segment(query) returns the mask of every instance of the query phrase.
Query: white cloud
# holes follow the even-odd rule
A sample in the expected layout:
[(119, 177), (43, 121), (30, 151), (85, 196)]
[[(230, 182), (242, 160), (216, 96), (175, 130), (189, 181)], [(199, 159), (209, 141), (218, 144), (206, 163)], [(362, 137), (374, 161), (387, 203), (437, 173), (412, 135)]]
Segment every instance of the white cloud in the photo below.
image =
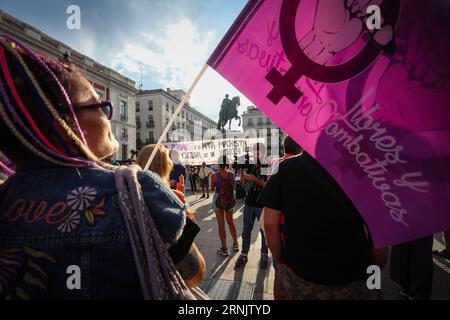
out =
[[(123, 46), (112, 56), (110, 66), (122, 73), (138, 75), (140, 71), (140, 64), (142, 63), (144, 82), (144, 89), (149, 87), (145, 85), (146, 79), (151, 79), (162, 88), (182, 89), (186, 91), (193, 81), (215, 47), (219, 40), (213, 31), (209, 30), (205, 31), (201, 30), (186, 16), (182, 16), (175, 22), (165, 21), (156, 25), (149, 31), (140, 32), (128, 38), (123, 39)], [(220, 109), (220, 105), (227, 92), (231, 97), (240, 96), (241, 100), (241, 105), (238, 110), (241, 115), (247, 106), (253, 104), (249, 100), (216, 72), (209, 67), (191, 95), (191, 105), (201, 112), (217, 121)], [(233, 122), (232, 129), (238, 129), (237, 122)]]
[(143, 64), (143, 75), (156, 74), (161, 85), (169, 87), (188, 87), (207, 58), (212, 46), (211, 42), (214, 37), (213, 31), (202, 32), (187, 18), (185, 17), (177, 22), (164, 27), (159, 26), (151, 32), (141, 32), (138, 37), (128, 40), (121, 51), (116, 54), (112, 62), (112, 66), (118, 70), (134, 73), (140, 73), (140, 63)]
[[(198, 108), (196, 109), (217, 121), (221, 103), (226, 93), (229, 94), (231, 98), (235, 96), (240, 96), (241, 105), (238, 110), (240, 116), (244, 110), (245, 111), (247, 106), (252, 105), (250, 101), (219, 74), (211, 68), (208, 68), (196, 87), (191, 96), (191, 104)], [(237, 129), (234, 125), (236, 122), (233, 121), (233, 127)]]
[(82, 32), (72, 32), (73, 37), (71, 45), (78, 51), (89, 57), (96, 59), (97, 55), (96, 34), (88, 29), (90, 28), (85, 27)]

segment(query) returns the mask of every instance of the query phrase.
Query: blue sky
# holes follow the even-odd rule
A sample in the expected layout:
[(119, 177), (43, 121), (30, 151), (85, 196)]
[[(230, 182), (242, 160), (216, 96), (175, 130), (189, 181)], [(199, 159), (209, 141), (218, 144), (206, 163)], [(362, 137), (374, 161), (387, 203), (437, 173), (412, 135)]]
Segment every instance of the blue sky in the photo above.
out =
[[(1, 9), (81, 52), (135, 80), (138, 87), (140, 80), (139, 64), (143, 63), (143, 84), (145, 89), (156, 88), (187, 89), (202, 66), (245, 5), (248, 0), (91, 0), (78, 1), (72, 0), (42, 0), (38, 1), (20, 0), (0, 0)], [(224, 79), (214, 71), (209, 68), (191, 96), (191, 104), (199, 110), (212, 118), (217, 119), (218, 110), (224, 94), (240, 95), (244, 107), (251, 103)], [(81, 30), (69, 30), (66, 26), (67, 15), (66, 8), (74, 4), (81, 8)]]

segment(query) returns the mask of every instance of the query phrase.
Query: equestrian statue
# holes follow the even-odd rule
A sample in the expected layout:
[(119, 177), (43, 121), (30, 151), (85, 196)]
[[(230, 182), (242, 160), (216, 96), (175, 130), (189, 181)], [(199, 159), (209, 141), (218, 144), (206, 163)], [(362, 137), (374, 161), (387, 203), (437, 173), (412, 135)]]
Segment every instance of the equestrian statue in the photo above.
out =
[(241, 126), (241, 118), (238, 114), (238, 112), (237, 107), (240, 106), (240, 100), (239, 96), (236, 96), (229, 100), (229, 96), (230, 95), (226, 94), (224, 99), (223, 100), (220, 111), (218, 125), (218, 130), (225, 131), (225, 126), (229, 121), (229, 130), (231, 130), (231, 123), (232, 119), (239, 120), (239, 124), (237, 125)]

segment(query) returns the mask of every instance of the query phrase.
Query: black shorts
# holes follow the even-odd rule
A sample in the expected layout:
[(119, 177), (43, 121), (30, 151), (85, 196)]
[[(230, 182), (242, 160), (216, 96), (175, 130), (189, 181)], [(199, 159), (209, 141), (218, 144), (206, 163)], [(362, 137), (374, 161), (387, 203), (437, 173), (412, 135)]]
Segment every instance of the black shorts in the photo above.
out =
[(205, 177), (207, 178), (200, 179), (200, 183), (202, 188), (204, 187), (209, 188), (209, 177)]

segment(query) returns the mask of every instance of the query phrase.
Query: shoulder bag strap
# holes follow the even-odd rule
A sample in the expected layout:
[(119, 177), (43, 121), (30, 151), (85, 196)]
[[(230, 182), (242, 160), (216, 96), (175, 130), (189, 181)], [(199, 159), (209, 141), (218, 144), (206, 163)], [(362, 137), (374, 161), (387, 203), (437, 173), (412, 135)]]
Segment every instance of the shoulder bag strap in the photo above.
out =
[(192, 299), (196, 299), (190, 292), (175, 266), (170, 256), (167, 248), (160, 236), (153, 219), (145, 203), (140, 185), (137, 177), (137, 173), (140, 169), (138, 166), (134, 165), (127, 168), (120, 169), (115, 172), (115, 179), (117, 188), (119, 195), (120, 205), (127, 227), (141, 285), (145, 299), (151, 299), (164, 300), (171, 299), (175, 300)]

